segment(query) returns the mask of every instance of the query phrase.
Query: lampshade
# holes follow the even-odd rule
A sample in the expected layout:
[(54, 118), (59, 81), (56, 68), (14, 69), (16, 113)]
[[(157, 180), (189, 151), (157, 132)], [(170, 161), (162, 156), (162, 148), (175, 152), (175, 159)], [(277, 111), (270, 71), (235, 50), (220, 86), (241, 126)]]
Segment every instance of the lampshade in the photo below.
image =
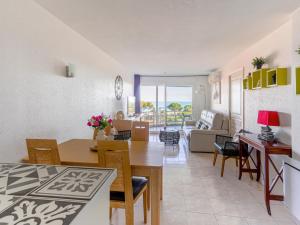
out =
[(279, 117), (278, 112), (274, 111), (269, 111), (261, 110), (258, 112), (258, 116), (257, 123), (268, 126), (280, 126)]

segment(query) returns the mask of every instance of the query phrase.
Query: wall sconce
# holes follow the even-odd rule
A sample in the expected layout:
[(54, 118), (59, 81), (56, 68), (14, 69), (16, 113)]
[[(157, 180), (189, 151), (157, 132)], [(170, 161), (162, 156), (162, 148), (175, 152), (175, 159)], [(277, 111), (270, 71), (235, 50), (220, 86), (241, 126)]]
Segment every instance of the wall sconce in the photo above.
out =
[(66, 67), (66, 77), (69, 77), (70, 78), (75, 76), (75, 65), (73, 64), (68, 64)]

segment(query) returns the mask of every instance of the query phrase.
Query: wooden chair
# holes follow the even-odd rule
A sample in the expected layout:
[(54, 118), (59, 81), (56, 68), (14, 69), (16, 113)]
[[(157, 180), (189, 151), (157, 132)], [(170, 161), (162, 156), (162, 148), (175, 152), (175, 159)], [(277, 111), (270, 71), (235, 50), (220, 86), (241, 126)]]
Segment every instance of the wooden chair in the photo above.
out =
[(134, 121), (132, 124), (131, 135), (131, 140), (134, 141), (149, 141), (149, 122), (138, 121)]
[(57, 141), (52, 139), (26, 139), (27, 148), (29, 157), (29, 162), (33, 164), (42, 164), (55, 165), (59, 165), (61, 164), (58, 150)]
[(132, 120), (113, 120), (112, 124), (115, 129), (119, 132), (120, 131), (130, 131), (132, 127)]
[(115, 116), (116, 120), (124, 120), (125, 118), (124, 112), (122, 111), (118, 111)]
[(117, 178), (113, 183), (111, 187), (110, 196), (110, 218), (112, 214), (112, 208), (125, 208), (126, 225), (134, 225), (134, 205), (141, 195), (143, 195), (144, 219), (144, 223), (147, 223), (147, 201), (148, 179), (141, 177), (132, 177), (131, 172), (131, 167), (129, 162), (129, 158), (128, 141), (98, 141), (98, 147), (99, 165), (100, 167), (115, 168), (117, 169)]

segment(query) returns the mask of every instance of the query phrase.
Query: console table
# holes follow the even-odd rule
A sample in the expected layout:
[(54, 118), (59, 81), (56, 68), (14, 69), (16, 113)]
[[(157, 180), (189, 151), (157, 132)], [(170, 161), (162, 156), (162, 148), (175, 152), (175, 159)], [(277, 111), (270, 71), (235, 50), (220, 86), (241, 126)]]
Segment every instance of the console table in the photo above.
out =
[[(260, 179), (261, 169), (261, 153), (264, 154), (265, 167), (264, 170), (264, 182), (265, 202), (267, 210), (269, 215), (271, 215), (270, 200), (283, 201), (284, 197), (283, 195), (278, 195), (272, 194), (273, 189), (279, 180), (283, 181), (283, 175), (282, 177), (283, 169), (283, 165), (280, 169), (276, 166), (271, 157), (273, 155), (286, 155), (292, 158), (292, 150), (291, 146), (278, 142), (268, 142), (258, 139), (257, 134), (241, 134), (239, 144), (240, 148), (239, 171), (239, 179), (241, 179), (243, 172), (252, 172), (257, 174), (257, 181), (261, 180)], [(245, 168), (246, 159), (243, 163), (242, 157), (250, 158), (254, 164), (255, 168)], [(276, 173), (272, 183), (270, 185), (270, 175), (269, 173), (270, 163), (274, 169)], [(253, 158), (251, 154), (256, 149), (256, 162)]]

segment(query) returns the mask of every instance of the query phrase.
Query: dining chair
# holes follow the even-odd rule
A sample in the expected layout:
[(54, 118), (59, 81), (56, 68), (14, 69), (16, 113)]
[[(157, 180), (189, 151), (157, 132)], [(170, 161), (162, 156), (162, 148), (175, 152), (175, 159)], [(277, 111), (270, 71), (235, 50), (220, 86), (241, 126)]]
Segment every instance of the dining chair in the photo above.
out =
[(119, 120), (124, 120), (125, 118), (124, 112), (122, 111), (118, 111), (115, 116), (116, 119)]
[(57, 141), (54, 139), (26, 139), (27, 148), (28, 152), (29, 159), (29, 163), (36, 164), (37, 164), (60, 165), (61, 163), (59, 155)]
[(147, 200), (148, 180), (143, 177), (132, 177), (131, 172), (131, 168), (129, 160), (129, 154), (128, 141), (98, 141), (97, 145), (98, 147), (98, 152), (99, 166), (107, 168), (117, 168), (117, 177), (111, 186), (110, 195), (110, 219), (112, 215), (112, 208), (125, 208), (126, 225), (134, 225), (134, 205), (142, 194), (143, 196), (144, 223), (147, 223)]
[(149, 141), (149, 122), (139, 121), (135, 121), (132, 123), (131, 134), (131, 140), (134, 141)]

